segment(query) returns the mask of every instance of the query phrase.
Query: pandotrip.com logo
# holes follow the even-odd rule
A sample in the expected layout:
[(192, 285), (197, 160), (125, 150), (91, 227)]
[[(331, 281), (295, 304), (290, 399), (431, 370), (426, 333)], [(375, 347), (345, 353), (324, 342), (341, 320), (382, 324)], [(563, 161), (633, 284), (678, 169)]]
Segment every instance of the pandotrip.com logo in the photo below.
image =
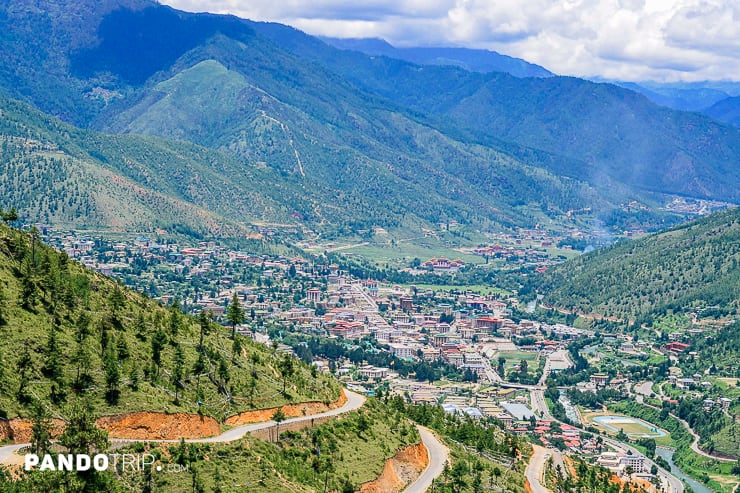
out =
[(154, 455), (145, 453), (137, 454), (97, 454), (93, 455), (83, 454), (49, 454), (39, 455), (30, 453), (25, 455), (24, 466), (26, 471), (38, 470), (43, 471), (78, 472), (83, 472), (92, 470), (101, 472), (111, 470), (119, 473), (132, 472), (142, 472), (149, 469), (159, 472), (184, 472), (188, 470), (188, 465), (173, 463), (155, 465), (157, 459)]

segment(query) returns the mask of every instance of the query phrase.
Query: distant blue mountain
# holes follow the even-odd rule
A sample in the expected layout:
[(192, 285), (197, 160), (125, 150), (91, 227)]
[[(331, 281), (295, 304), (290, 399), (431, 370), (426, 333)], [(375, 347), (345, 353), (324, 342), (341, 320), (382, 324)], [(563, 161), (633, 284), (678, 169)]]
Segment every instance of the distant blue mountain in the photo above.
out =
[(703, 113), (715, 119), (735, 126), (740, 128), (740, 96), (736, 96), (734, 97), (729, 97), (719, 101), (703, 111)]
[(740, 82), (730, 82), (714, 81), (662, 83), (649, 81), (635, 82), (616, 81), (594, 78), (595, 82), (608, 82), (641, 93), (656, 104), (679, 110), (700, 112), (727, 97), (740, 95)]
[(510, 57), (490, 50), (446, 47), (421, 47), (399, 48), (393, 46), (385, 40), (374, 38), (341, 38), (319, 37), (325, 42), (337, 48), (356, 51), (375, 56), (384, 56), (410, 62), (421, 65), (437, 65), (456, 66), (470, 71), (486, 73), (491, 72), (504, 72), (517, 77), (551, 77), (555, 74), (540, 66), (521, 59)]

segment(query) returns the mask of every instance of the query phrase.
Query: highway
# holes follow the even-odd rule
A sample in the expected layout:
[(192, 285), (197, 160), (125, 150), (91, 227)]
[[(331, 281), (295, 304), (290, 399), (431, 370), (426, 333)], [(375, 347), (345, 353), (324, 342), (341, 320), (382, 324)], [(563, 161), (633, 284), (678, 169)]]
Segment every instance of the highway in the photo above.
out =
[(421, 426), (417, 426), (423, 443), (427, 449), (429, 459), (429, 463), (427, 467), (418, 478), (402, 491), (406, 493), (423, 493), (430, 489), (434, 480), (440, 476), (449, 457), (449, 450), (439, 441), (431, 430)]
[(530, 390), (530, 397), (533, 411), (539, 412), (540, 419), (545, 420), (552, 420), (553, 418), (550, 412), (545, 399), (543, 390), (536, 390), (532, 389), (534, 390)]

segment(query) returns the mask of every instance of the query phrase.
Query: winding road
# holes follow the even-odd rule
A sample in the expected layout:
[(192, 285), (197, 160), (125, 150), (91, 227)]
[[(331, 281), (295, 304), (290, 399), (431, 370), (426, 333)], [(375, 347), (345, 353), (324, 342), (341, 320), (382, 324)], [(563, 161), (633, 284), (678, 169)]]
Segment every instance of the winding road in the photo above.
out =
[(441, 443), (432, 431), (424, 427), (417, 425), (422, 440), (427, 450), (429, 461), (427, 467), (418, 478), (405, 489), (403, 493), (422, 493), (430, 489), (434, 480), (440, 476), (449, 457), (449, 449)]
[(543, 476), (544, 466), (546, 461), (549, 457), (549, 453), (548, 450), (541, 446), (532, 444), (534, 452), (525, 470), (525, 475), (529, 483), (531, 489), (533, 493), (553, 493), (549, 489), (542, 485), (541, 480)]
[[(691, 447), (694, 452), (701, 456), (722, 462), (729, 463), (736, 462), (737, 459), (728, 458), (714, 455), (704, 451), (698, 446), (701, 438), (691, 427), (688, 422), (673, 413), (669, 413), (669, 415), (679, 421), (692, 436), (693, 440)], [(649, 396), (652, 390), (652, 382), (646, 382), (642, 384), (634, 386), (635, 398), (638, 403), (656, 410), (660, 410), (660, 408), (644, 402), (644, 396)]]
[[(277, 425), (276, 421), (269, 421), (238, 426), (225, 431), (219, 435), (210, 437), (193, 439), (186, 439), (185, 442), (190, 443), (207, 443), (230, 442), (239, 439), (252, 432), (273, 427)], [(293, 423), (306, 422), (320, 418), (335, 416), (355, 410), (362, 406), (366, 399), (364, 396), (345, 389), (345, 393), (347, 397), (347, 402), (341, 407), (321, 413), (293, 418), (287, 419), (282, 422), (281, 426)], [(17, 450), (30, 444), (14, 444), (0, 447), (0, 464), (13, 461), (14, 454)], [(150, 442), (177, 443), (181, 440), (140, 440), (111, 438), (111, 441), (119, 443)]]

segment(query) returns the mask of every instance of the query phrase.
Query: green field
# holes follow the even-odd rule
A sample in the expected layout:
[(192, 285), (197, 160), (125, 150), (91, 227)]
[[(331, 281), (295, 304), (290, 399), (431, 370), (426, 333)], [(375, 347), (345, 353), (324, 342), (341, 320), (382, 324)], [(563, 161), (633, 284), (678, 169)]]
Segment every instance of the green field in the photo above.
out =
[(482, 295), (495, 294), (506, 296), (512, 295), (509, 291), (494, 286), (482, 285), (454, 285), (446, 284), (442, 285), (424, 284), (407, 284), (403, 287), (409, 288), (413, 285), (419, 290), (431, 290), (436, 292), (445, 291), (471, 291)]
[(340, 250), (341, 253), (360, 256), (377, 264), (401, 265), (406, 266), (416, 258), (424, 261), (434, 258), (444, 257), (450, 259), (461, 259), (467, 264), (482, 264), (486, 262), (482, 257), (458, 251), (455, 247), (443, 245), (439, 240), (425, 238), (414, 241), (400, 241), (391, 244), (389, 239), (388, 243), (372, 242), (366, 245), (361, 245)]

